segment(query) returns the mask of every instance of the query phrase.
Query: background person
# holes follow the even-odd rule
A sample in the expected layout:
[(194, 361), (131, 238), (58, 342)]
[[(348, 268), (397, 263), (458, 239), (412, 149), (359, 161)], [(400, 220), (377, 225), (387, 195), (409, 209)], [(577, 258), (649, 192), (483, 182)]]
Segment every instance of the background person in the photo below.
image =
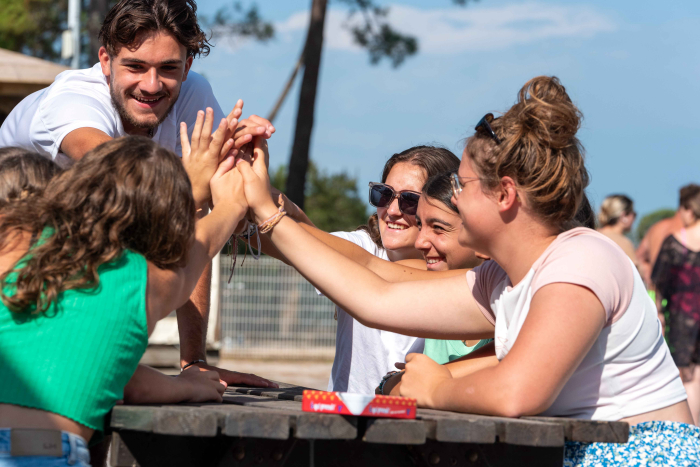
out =
[[(660, 314), (668, 310), (669, 321), (667, 337), (674, 361), (678, 367), (688, 395), (688, 403), (696, 424), (700, 423), (700, 347), (700, 186), (695, 185), (684, 191), (679, 212), (683, 226), (679, 231), (668, 236), (662, 244), (652, 274), (652, 280), (657, 293), (657, 304)], [(665, 299), (666, 303), (665, 310), (662, 309), (661, 301)]]
[[(209, 52), (209, 42), (198, 24), (196, 3), (192, 0), (120, 0), (105, 17), (100, 33), (99, 63), (88, 69), (66, 71), (57, 76), (53, 84), (26, 97), (12, 111), (0, 128), (0, 146), (18, 146), (38, 152), (66, 167), (83, 157), (87, 152), (103, 142), (126, 135), (142, 135), (180, 155), (182, 133), (192, 132), (198, 116), (203, 109), (209, 108), (216, 123), (225, 118), (208, 82), (190, 69), (195, 57)], [(211, 269), (207, 268), (192, 297), (177, 313), (180, 336), (181, 367), (193, 362), (206, 362), (205, 341), (209, 309)], [(239, 101), (227, 118), (225, 141), (235, 134), (235, 141), (225, 143), (221, 151), (237, 150), (254, 136), (270, 137), (275, 128), (266, 120), (256, 116), (239, 122), (243, 101)], [(220, 370), (223, 379), (232, 384), (241, 381), (235, 372)], [(207, 168), (210, 179), (217, 167), (218, 160), (212, 160)]]
[(61, 171), (60, 167), (54, 162), (35, 152), (17, 147), (5, 147), (0, 149), (0, 209), (11, 203), (25, 198), (29, 196), (40, 196), (51, 178)]
[(625, 235), (630, 232), (636, 218), (633, 202), (629, 197), (621, 194), (614, 194), (606, 197), (602, 203), (598, 215), (598, 231), (609, 238), (617, 244), (634, 263), (638, 267), (638, 261), (635, 252), (634, 244)]
[[(513, 417), (533, 414), (627, 421), (631, 426), (628, 444), (567, 443), (565, 465), (624, 464), (653, 457), (659, 462), (688, 466), (700, 463), (700, 428), (692, 426), (686, 393), (662, 335), (656, 311), (631, 260), (607, 237), (586, 227), (565, 230), (578, 211), (588, 180), (582, 147), (576, 135), (582, 117), (559, 81), (553, 77), (536, 77), (520, 89), (516, 104), (497, 120), (488, 114), (476, 125), (477, 133), (468, 141), (454, 186), (456, 204), (464, 225), (459, 241), (492, 259), (461, 277), (404, 283), (387, 282), (308, 235), (294, 222), (281, 217), (269, 236), (276, 246), (301, 273), (353, 316), (368, 326), (428, 338), (486, 338), (494, 335), (499, 364), (456, 379), (447, 369), (421, 354), (408, 355), (400, 394), (417, 398), (419, 405), (432, 408)], [(264, 160), (256, 159), (252, 166), (242, 159), (237, 166), (244, 178), (246, 199), (257, 220), (263, 221), (278, 212), (269, 194), (269, 180)]]
[(680, 213), (680, 207), (685, 193), (691, 193), (686, 190), (693, 190), (699, 185), (690, 184), (683, 187), (679, 190), (679, 208), (674, 216), (657, 222), (650, 227), (638, 247), (636, 253), (640, 263), (640, 270), (649, 290), (653, 290), (653, 284), (651, 280), (651, 275), (653, 267), (663, 242), (669, 235), (680, 230), (683, 226)]

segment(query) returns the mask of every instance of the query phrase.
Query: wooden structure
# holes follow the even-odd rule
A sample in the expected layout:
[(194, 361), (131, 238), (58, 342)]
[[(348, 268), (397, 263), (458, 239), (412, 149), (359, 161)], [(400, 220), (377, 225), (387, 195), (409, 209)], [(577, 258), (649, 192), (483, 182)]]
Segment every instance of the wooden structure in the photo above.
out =
[(52, 84), (56, 76), (69, 68), (51, 62), (4, 49), (0, 49), (0, 124), (17, 104), (28, 95)]
[(565, 441), (625, 443), (628, 438), (629, 424), (621, 422), (597, 422), (573, 419), (532, 417), (513, 419), (420, 409), (415, 420), (382, 419), (301, 412), (302, 388), (280, 383), (280, 389), (255, 389), (240, 387), (228, 387), (222, 404), (199, 404), (152, 406), (116, 406), (109, 423), (114, 436), (109, 464), (114, 467), (185, 466), (426, 466), (562, 466)]

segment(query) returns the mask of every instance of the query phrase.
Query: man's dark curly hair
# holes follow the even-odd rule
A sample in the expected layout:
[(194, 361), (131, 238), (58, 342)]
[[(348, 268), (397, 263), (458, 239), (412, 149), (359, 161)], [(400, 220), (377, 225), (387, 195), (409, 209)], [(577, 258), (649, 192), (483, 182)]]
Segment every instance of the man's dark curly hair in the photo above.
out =
[(197, 8), (195, 0), (120, 0), (108, 13), (102, 25), (99, 35), (100, 41), (111, 57), (117, 55), (121, 47), (135, 45), (140, 39), (140, 33), (150, 31), (163, 31), (172, 34), (187, 50), (188, 57), (194, 57), (198, 55), (207, 55), (211, 47), (205, 34), (198, 25), (196, 12)]

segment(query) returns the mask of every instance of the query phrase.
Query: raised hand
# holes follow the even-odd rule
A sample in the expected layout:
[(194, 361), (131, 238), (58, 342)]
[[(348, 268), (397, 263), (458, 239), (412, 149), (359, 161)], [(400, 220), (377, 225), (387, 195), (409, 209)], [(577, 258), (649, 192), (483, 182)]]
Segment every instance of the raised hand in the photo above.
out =
[(263, 138), (258, 137), (254, 140), (253, 163), (246, 157), (237, 159), (236, 166), (242, 176), (244, 184), (243, 188), (248, 205), (253, 211), (256, 221), (260, 222), (268, 218), (278, 210), (271, 196), (271, 188), (266, 164), (267, 146)]
[(234, 168), (236, 159), (232, 156), (228, 156), (221, 163), (211, 179), (210, 184), (213, 204), (215, 208), (225, 206), (232, 212), (245, 212), (248, 208), (243, 189), (243, 180), (239, 171)]
[(231, 138), (226, 139), (226, 130), (229, 124), (228, 119), (222, 119), (216, 132), (212, 135), (214, 116), (213, 109), (207, 108), (205, 112), (199, 110), (192, 134), (191, 143), (188, 139), (186, 123), (182, 122), (180, 130), (182, 151), (182, 160), (191, 182), (194, 197), (197, 208), (203, 208), (211, 197), (209, 185), (210, 180), (217, 170), (221, 154), (227, 154), (232, 149), (234, 142)]
[(239, 121), (234, 133), (234, 149), (239, 149), (243, 146), (251, 142), (255, 138), (260, 137), (264, 139), (269, 139), (276, 130), (272, 124), (266, 119), (252, 114), (250, 117)]

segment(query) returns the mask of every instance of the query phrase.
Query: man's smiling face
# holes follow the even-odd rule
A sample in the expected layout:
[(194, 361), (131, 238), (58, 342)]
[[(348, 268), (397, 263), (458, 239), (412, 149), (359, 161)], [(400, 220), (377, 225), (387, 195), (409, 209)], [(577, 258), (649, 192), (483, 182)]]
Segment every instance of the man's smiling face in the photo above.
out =
[(100, 60), (103, 72), (108, 79), (112, 101), (121, 118), (125, 131), (130, 134), (148, 134), (158, 126), (167, 116), (177, 100), (182, 83), (186, 79), (193, 57), (187, 57), (186, 48), (171, 34), (161, 31), (149, 31), (141, 34), (133, 44), (121, 47), (116, 55), (110, 57), (104, 47), (100, 49)]

